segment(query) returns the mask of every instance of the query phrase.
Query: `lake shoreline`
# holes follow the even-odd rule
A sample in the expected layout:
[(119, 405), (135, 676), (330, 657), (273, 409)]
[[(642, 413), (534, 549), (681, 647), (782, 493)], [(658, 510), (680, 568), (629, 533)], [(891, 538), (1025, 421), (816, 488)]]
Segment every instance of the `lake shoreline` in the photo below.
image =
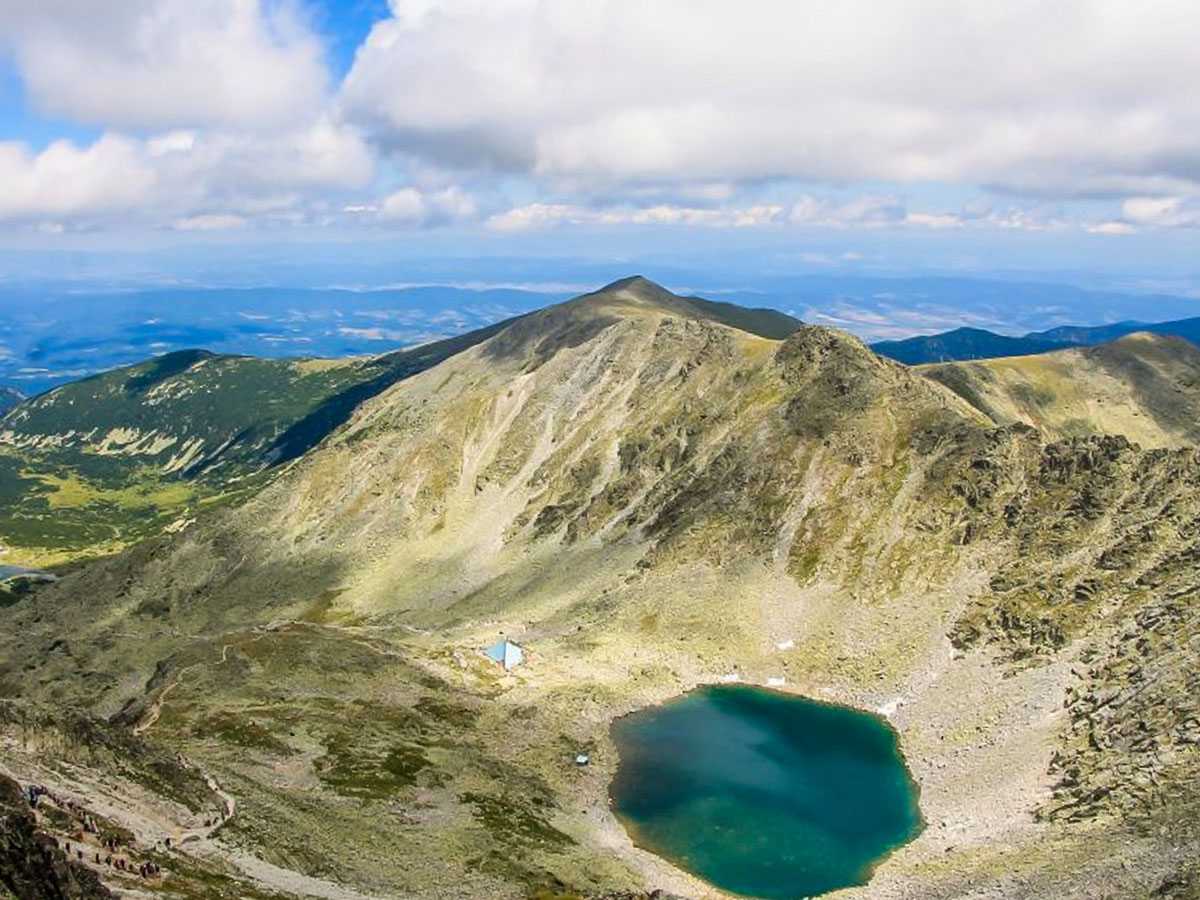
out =
[(736, 896), (791, 900), (867, 883), (882, 860), (920, 835), (927, 825), (919, 807), (920, 788), (900, 748), (900, 735), (884, 715), (766, 687), (741, 683), (701, 685), (686, 693), (613, 719), (609, 730), (619, 758), (608, 788), (610, 809), (634, 845), (720, 891)]

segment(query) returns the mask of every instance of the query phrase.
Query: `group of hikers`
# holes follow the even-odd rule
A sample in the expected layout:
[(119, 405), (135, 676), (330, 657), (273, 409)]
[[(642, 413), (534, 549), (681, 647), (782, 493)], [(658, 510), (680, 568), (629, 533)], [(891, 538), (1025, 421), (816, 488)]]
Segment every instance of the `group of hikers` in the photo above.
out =
[[(139, 875), (143, 880), (162, 876), (162, 869), (157, 863), (150, 861), (137, 862), (128, 858), (134, 847), (132, 840), (104, 833), (98, 825), (94, 817), (81, 805), (70, 799), (60, 799), (42, 785), (29, 785), (24, 792), (32, 808), (37, 809), (44, 797), (60, 809), (70, 814), (76, 826), (72, 840), (66, 840), (61, 844), (57, 837), (50, 835), (50, 840), (56, 848), (63, 849), (69, 859), (73, 858), (82, 863), (88, 861), (98, 867), (103, 865), (116, 871)], [(99, 849), (87, 847), (84, 843), (88, 834), (95, 835), (95, 842), (99, 845)], [(171, 838), (167, 836), (155, 845), (171, 850)]]

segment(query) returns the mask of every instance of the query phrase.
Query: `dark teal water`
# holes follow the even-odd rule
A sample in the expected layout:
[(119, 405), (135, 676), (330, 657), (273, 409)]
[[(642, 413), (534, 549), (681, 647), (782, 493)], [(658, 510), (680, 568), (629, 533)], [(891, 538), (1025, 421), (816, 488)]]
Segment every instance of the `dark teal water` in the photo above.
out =
[(637, 844), (726, 891), (771, 900), (793, 900), (867, 882), (874, 864), (893, 849), (913, 839), (922, 828), (916, 788), (904, 764), (894, 732), (881, 719), (858, 711), (753, 687), (731, 685), (700, 688), (676, 700), (620, 718), (611, 729), (621, 757), (611, 791), (614, 807)]

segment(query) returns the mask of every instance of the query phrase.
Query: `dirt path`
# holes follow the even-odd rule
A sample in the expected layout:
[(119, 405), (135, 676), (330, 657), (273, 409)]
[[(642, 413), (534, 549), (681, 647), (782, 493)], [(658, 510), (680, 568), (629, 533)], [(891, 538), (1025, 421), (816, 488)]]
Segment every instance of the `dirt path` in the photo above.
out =
[[(172, 837), (172, 854), (182, 854), (200, 860), (233, 866), (240, 874), (262, 888), (289, 895), (320, 898), (324, 900), (380, 900), (344, 886), (272, 864), (215, 837), (215, 831), (237, 813), (237, 802), (214, 777), (189, 764), (203, 775), (208, 786), (220, 803), (223, 814), (207, 826), (196, 827), (187, 822), (187, 811), (116, 777), (99, 775), (84, 767), (65, 763), (53, 769), (31, 758), (5, 760), (16, 765), (0, 764), (0, 771), (23, 784), (35, 783), (45, 785), (55, 796), (72, 801), (95, 815), (101, 816), (132, 832), (139, 846), (153, 847), (166, 836)], [(126, 886), (118, 881), (113, 884), (127, 894)], [(113, 873), (100, 869), (101, 876), (114, 877)]]
[[(201, 661), (192, 664), (181, 669), (175, 679), (158, 694), (145, 715), (132, 729), (134, 735), (141, 735), (156, 723), (160, 715), (164, 701), (169, 694), (182, 683), (186, 674), (196, 668), (211, 664)], [(213, 665), (221, 665), (228, 663), (228, 653), (233, 644), (227, 643), (222, 646), (220, 657)], [(257, 641), (269, 634), (270, 629), (261, 629), (250, 641)]]
[[(0, 763), (0, 770), (22, 783), (38, 783), (133, 832), (139, 844), (151, 847), (169, 835), (173, 852), (233, 867), (243, 876), (266, 889), (286, 894), (333, 900), (379, 900), (345, 886), (275, 865), (218, 838), (215, 832), (237, 814), (237, 798), (223, 788), (216, 777), (184, 759), (183, 764), (201, 774), (221, 813), (203, 821), (177, 805), (148, 793), (119, 777), (98, 774), (84, 767), (67, 763), (53, 769), (22, 753), (19, 760), (11, 758), (17, 753), (4, 755), (16, 764), (11, 767)], [(219, 659), (194, 663), (180, 670), (174, 679), (160, 691), (132, 732), (140, 736), (157, 724), (168, 696), (199, 666), (227, 664), (232, 643), (224, 643)], [(258, 641), (279, 628), (279, 624), (260, 629), (251, 640)], [(363, 639), (354, 641), (383, 655), (391, 653)], [(310, 623), (285, 622), (289, 625), (310, 627)]]
[(134, 735), (141, 735), (157, 721), (161, 713), (163, 703), (168, 694), (182, 682), (182, 672), (181, 676), (161, 691), (142, 720), (135, 725), (132, 730)]

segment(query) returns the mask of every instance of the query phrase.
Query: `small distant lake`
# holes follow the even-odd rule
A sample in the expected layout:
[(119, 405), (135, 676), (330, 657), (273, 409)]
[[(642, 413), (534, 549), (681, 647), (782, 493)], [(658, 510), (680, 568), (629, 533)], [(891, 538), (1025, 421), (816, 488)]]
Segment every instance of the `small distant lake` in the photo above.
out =
[(793, 900), (867, 882), (874, 865), (893, 849), (913, 839), (922, 828), (916, 787), (904, 764), (895, 733), (882, 719), (856, 710), (748, 686), (726, 685), (699, 688), (671, 702), (619, 718), (611, 729), (621, 757), (611, 790), (614, 809), (637, 844), (726, 892), (771, 900)]

